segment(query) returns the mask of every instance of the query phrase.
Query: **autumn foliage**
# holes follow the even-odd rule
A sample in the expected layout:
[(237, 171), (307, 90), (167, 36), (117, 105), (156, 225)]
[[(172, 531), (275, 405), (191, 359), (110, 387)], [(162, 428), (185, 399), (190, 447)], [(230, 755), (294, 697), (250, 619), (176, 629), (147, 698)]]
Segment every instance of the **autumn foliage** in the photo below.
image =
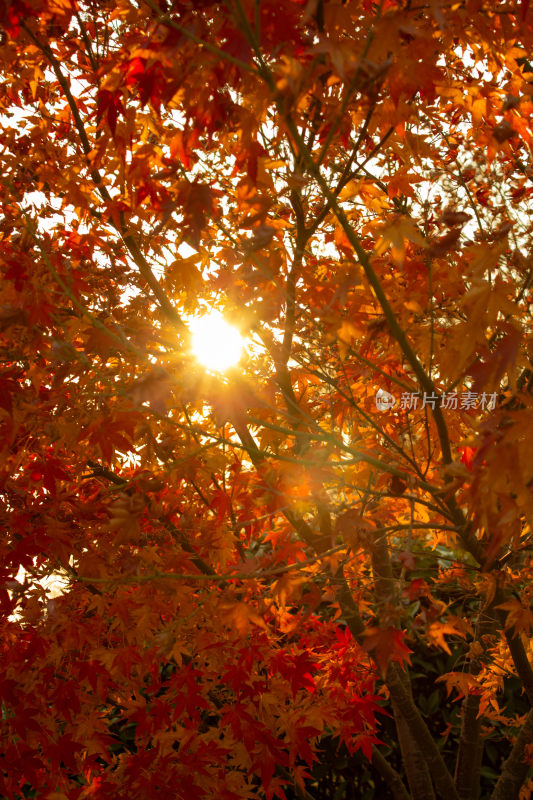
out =
[[(0, 795), (1, 799), (168, 798), (200, 800), (371, 798), (467, 800), (529, 798), (533, 787), (532, 553), (533, 477), (532, 255), (533, 23), (528, 0), (381, 0), (138, 0), (0, 0), (0, 178), (0, 609)], [(191, 350), (191, 320), (214, 309), (222, 313), (246, 340), (241, 362), (223, 372), (206, 369)]]

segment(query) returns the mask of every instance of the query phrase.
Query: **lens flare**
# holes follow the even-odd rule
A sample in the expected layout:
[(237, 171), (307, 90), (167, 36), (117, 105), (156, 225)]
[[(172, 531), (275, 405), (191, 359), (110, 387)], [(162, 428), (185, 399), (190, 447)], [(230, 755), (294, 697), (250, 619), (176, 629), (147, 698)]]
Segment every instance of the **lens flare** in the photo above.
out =
[(192, 319), (189, 324), (192, 335), (192, 350), (199, 362), (211, 371), (223, 371), (236, 364), (241, 358), (244, 342), (238, 330), (227, 322), (219, 312), (212, 311), (203, 316)]

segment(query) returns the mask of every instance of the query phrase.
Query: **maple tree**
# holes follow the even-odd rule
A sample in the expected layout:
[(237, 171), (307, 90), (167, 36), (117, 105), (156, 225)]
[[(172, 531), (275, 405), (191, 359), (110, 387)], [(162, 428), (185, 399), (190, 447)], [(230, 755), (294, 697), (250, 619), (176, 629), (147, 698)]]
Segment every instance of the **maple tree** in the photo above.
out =
[[(477, 0), (276, 0), (187, 1), (4, 0), (0, 3), (1, 117), (0, 493), (2, 634), (0, 790), (1, 798), (306, 798), (359, 796), (459, 800), (527, 798), (533, 787), (533, 673), (531, 665), (531, 515), (533, 510), (531, 316), (533, 297), (531, 199), (533, 27), (527, 1), (496, 4)], [(205, 368), (191, 351), (191, 320), (214, 309), (239, 328), (248, 345), (239, 363), (223, 372)]]

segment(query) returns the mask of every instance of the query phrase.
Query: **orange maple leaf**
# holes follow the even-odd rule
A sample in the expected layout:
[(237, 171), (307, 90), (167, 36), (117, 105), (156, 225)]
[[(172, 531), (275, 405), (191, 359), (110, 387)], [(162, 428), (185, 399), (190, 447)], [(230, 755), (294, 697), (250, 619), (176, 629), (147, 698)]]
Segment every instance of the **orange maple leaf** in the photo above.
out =
[(362, 647), (366, 652), (370, 652), (374, 651), (375, 658), (382, 671), (385, 672), (390, 661), (398, 662), (402, 665), (405, 660), (410, 666), (411, 662), (410, 655), (413, 651), (404, 644), (405, 632), (393, 627), (381, 628), (375, 626), (367, 629)]

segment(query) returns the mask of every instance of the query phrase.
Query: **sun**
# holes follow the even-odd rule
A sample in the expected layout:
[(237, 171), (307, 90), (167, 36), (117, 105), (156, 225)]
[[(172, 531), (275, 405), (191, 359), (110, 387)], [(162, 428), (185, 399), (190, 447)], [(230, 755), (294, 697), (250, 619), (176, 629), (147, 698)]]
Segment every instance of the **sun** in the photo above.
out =
[(238, 330), (227, 322), (219, 312), (211, 311), (200, 317), (193, 318), (189, 324), (192, 336), (192, 350), (196, 358), (208, 369), (214, 371), (223, 371), (238, 363), (241, 357), (244, 345), (244, 341)]

